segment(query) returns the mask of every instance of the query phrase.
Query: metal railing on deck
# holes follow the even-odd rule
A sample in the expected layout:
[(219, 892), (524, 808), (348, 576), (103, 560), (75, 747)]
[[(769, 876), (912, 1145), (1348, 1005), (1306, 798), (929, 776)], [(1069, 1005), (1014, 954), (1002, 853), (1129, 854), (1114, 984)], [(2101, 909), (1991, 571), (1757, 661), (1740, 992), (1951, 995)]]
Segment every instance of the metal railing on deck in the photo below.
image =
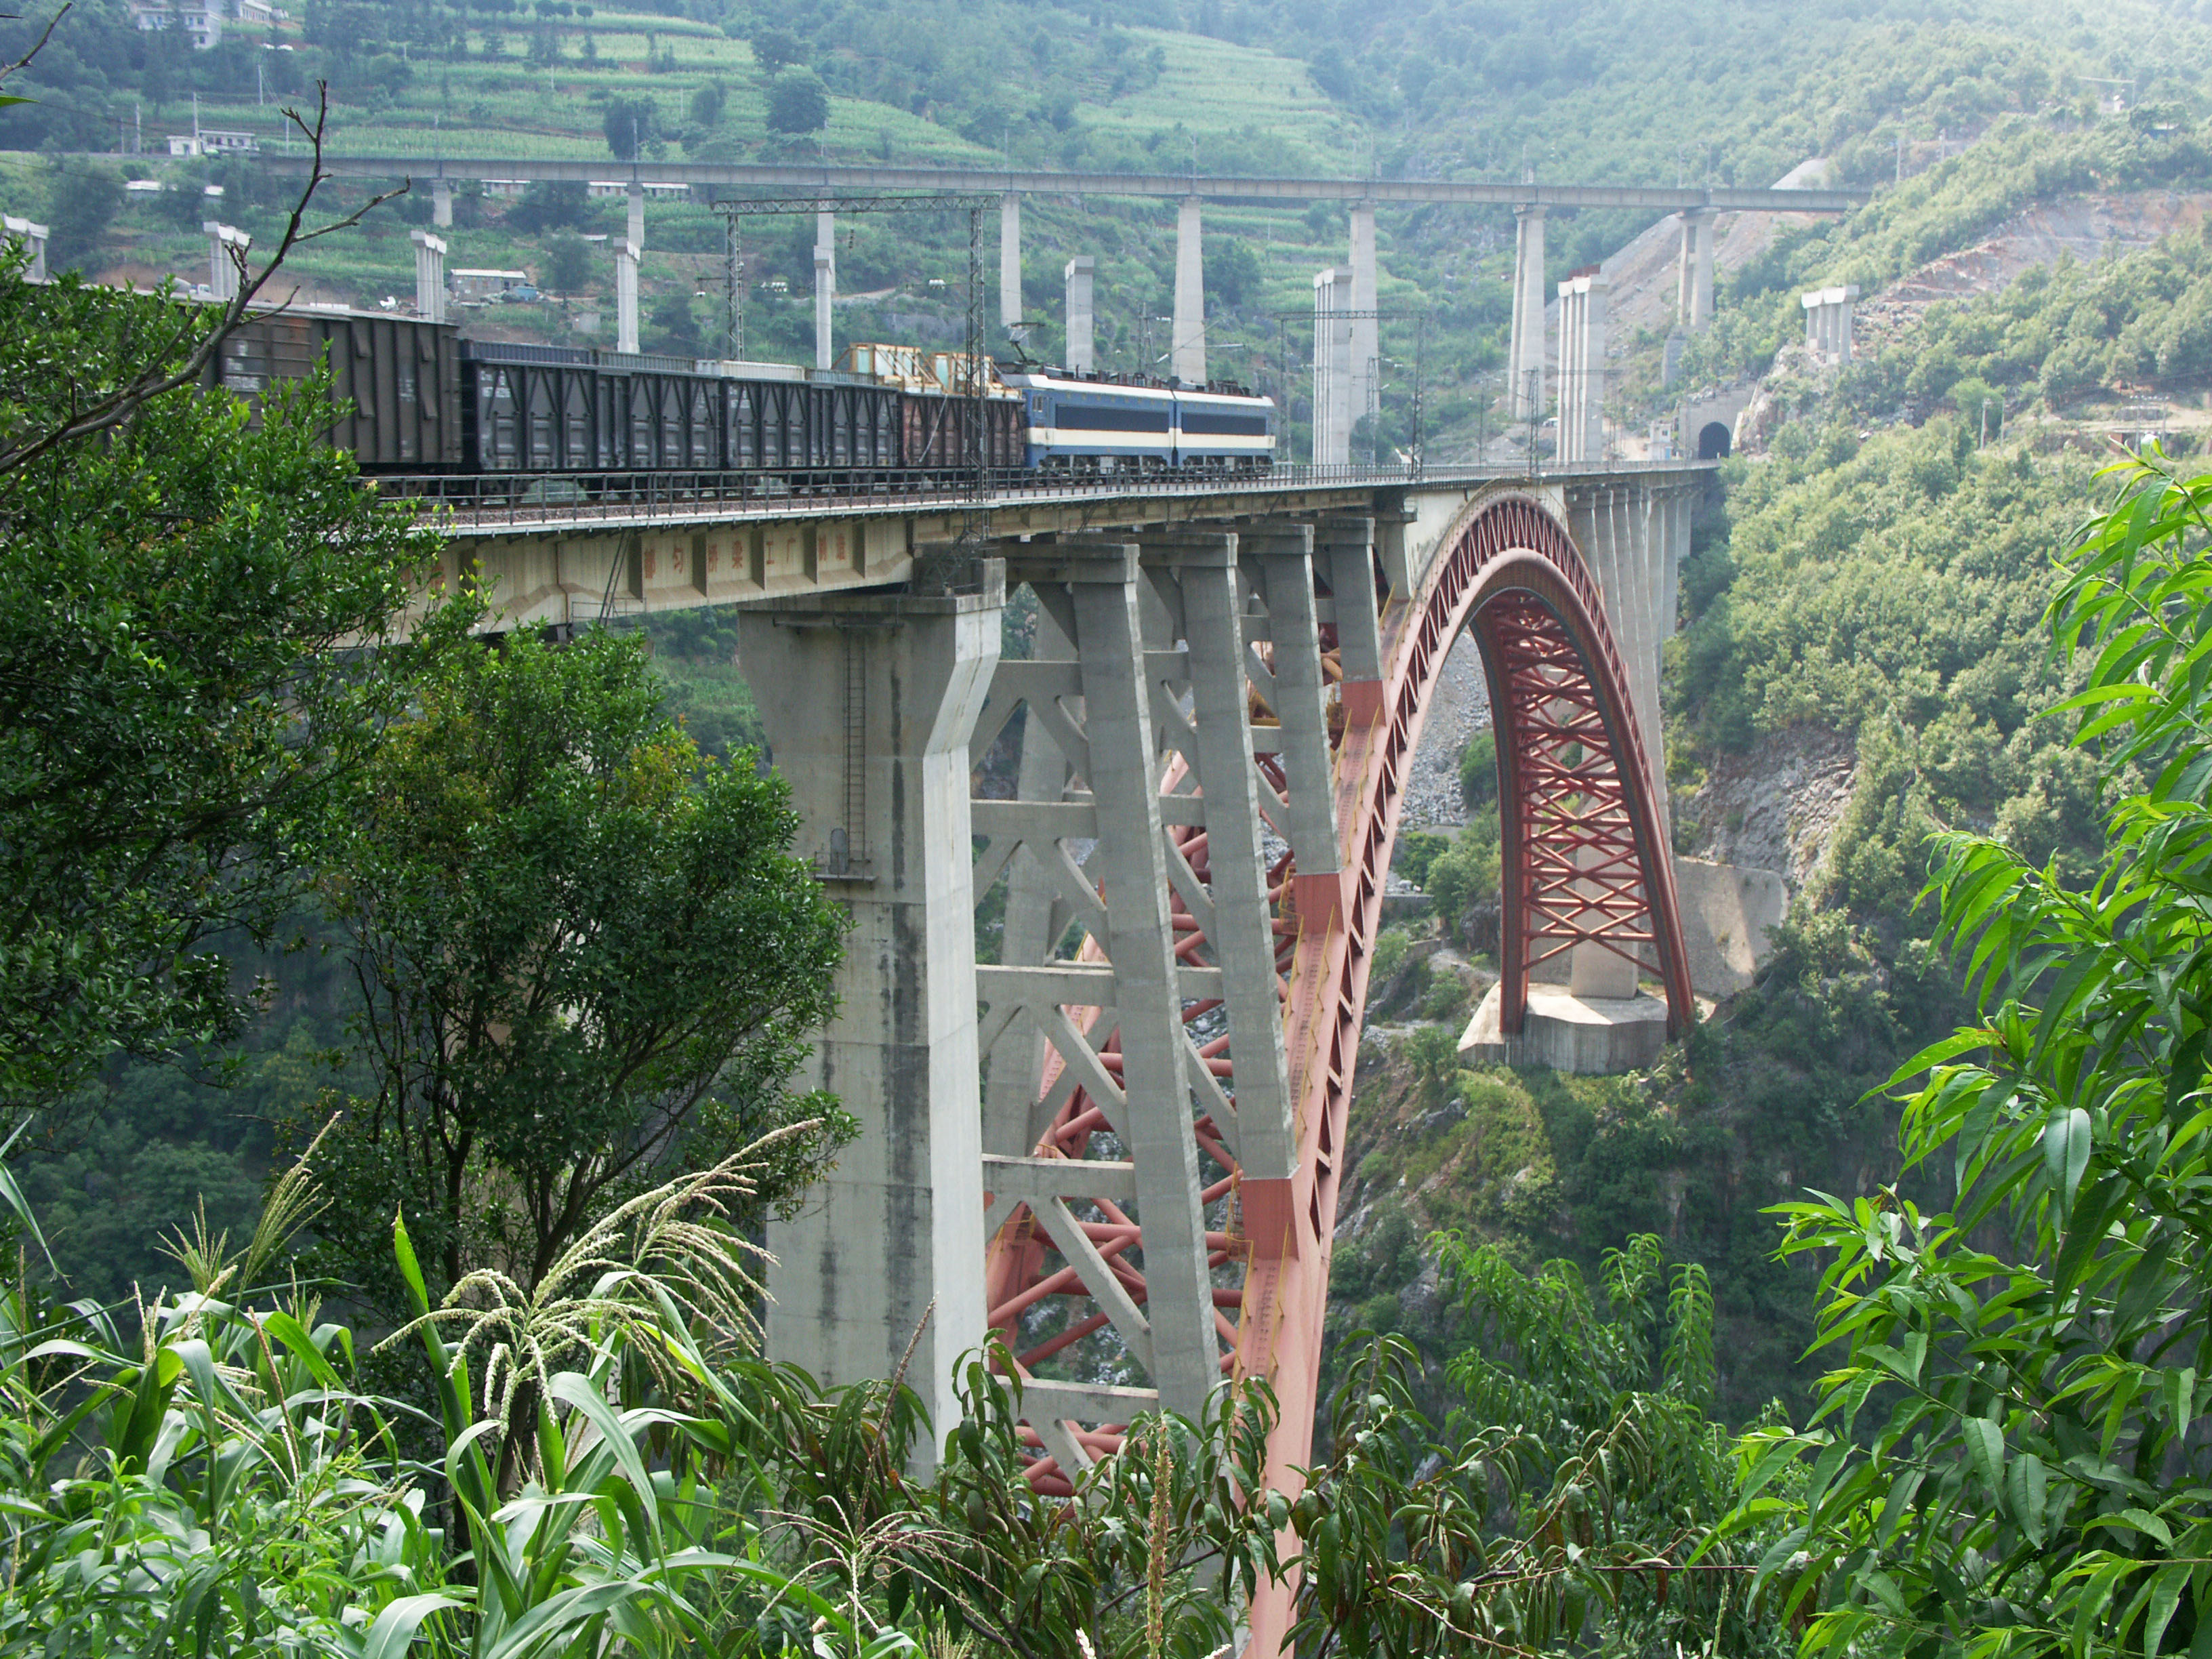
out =
[[(386, 475), (373, 481), (383, 495), (440, 511), (455, 529), (517, 529), (534, 525), (860, 515), (1056, 501), (1282, 494), (1309, 489), (1379, 488), (1523, 478), (1526, 469), (1516, 466), (1277, 466), (1263, 471), (1204, 472), (1164, 471), (1079, 477), (1012, 468), (990, 475), (986, 495), (977, 495), (972, 476), (901, 475), (855, 468), (820, 471), (662, 471), (580, 474)], [(1546, 478), (1710, 470), (1711, 463), (1670, 460), (1547, 469)]]

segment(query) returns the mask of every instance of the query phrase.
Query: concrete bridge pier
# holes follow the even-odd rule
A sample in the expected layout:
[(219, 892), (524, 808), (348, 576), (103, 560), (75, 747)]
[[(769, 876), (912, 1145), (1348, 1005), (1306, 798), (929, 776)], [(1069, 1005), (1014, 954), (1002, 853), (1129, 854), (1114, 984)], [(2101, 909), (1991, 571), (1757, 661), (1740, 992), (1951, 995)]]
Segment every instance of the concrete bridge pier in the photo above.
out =
[(813, 254), (815, 313), (815, 368), (826, 371), (835, 365), (833, 327), (836, 279), (835, 246), (836, 243), (835, 214), (825, 210), (817, 213), (817, 236)]
[(410, 231), (410, 239), (416, 248), (416, 303), (417, 316), (434, 324), (445, 322), (447, 294), (443, 264), (448, 248), (445, 240), (419, 229)]
[(1188, 386), (1202, 386), (1207, 379), (1202, 250), (1202, 202), (1196, 195), (1185, 198), (1179, 209), (1170, 371), (1175, 377)]
[(1852, 359), (1852, 340), (1855, 304), (1861, 292), (1856, 285), (1842, 285), (1805, 293), (1800, 298), (1806, 314), (1806, 344), (1809, 351), (1831, 366), (1848, 366)]
[(1350, 213), (1350, 307), (1349, 348), (1351, 376), (1348, 411), (1352, 426), (1378, 415), (1380, 376), (1377, 274), (1375, 205), (1371, 201), (1354, 204)]
[(1516, 209), (1516, 256), (1508, 360), (1510, 414), (1516, 422), (1540, 419), (1545, 403), (1544, 375), (1546, 350), (1545, 228), (1547, 208), (1537, 204)]
[(247, 232), (210, 220), (202, 225), (209, 242), (210, 294), (216, 301), (227, 301), (235, 297), (240, 288), (240, 264), (253, 239)]
[(453, 224), (453, 198), (451, 183), (441, 177), (432, 185), (433, 222), (435, 228), (451, 228)]
[(645, 242), (644, 194), (641, 181), (633, 179), (627, 189), (627, 218), (626, 234), (630, 244), (641, 251)]
[(1313, 280), (1315, 299), (1314, 360), (1311, 422), (1313, 465), (1345, 465), (1349, 461), (1353, 374), (1352, 325), (1344, 313), (1351, 310), (1352, 273), (1347, 267), (1331, 267), (1316, 273)]
[(789, 781), (802, 824), (797, 848), (854, 920), (838, 980), (841, 1007), (799, 1083), (835, 1091), (863, 1128), (800, 1216), (770, 1224), (769, 1351), (832, 1386), (893, 1376), (913, 1344), (907, 1375), (941, 1436), (959, 1417), (953, 1366), (984, 1340), (983, 1208), (968, 746), (997, 665), (1004, 587), (1001, 565), (987, 560), (981, 592), (945, 598), (865, 592), (781, 600), (738, 611), (740, 657), (780, 773)]
[(1073, 373), (1087, 374), (1095, 367), (1094, 283), (1096, 261), (1094, 256), (1078, 255), (1069, 260), (1065, 269), (1066, 305), (1064, 366)]
[(1559, 314), (1558, 362), (1559, 408), (1556, 459), (1560, 465), (1592, 465), (1603, 459), (1603, 404), (1608, 284), (1601, 273), (1585, 272), (1557, 284)]
[(638, 269), (641, 254), (637, 245), (626, 241), (615, 247), (617, 335), (617, 349), (628, 354), (639, 351), (639, 294)]
[(31, 282), (42, 283), (47, 279), (46, 251), (50, 233), (48, 226), (13, 216), (0, 217), (0, 241), (15, 246), (25, 266), (25, 274)]
[(1680, 251), (1678, 264), (1678, 316), (1683, 326), (1693, 332), (1702, 330), (1712, 319), (1714, 298), (1714, 213), (1705, 210), (1691, 210), (1682, 213)]
[(1010, 331), (1022, 321), (1024, 313), (1022, 283), (1020, 196), (1011, 190), (1004, 194), (1001, 203), (999, 307), (1001, 329)]

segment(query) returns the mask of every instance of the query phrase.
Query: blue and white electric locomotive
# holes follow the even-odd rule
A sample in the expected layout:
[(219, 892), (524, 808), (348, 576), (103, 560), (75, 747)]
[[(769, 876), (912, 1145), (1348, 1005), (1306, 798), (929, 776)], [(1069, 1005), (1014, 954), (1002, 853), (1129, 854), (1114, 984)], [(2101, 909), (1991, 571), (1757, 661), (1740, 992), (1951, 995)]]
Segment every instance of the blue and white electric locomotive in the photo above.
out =
[(1272, 465), (1277, 430), (1273, 400), (1232, 387), (1188, 388), (1172, 384), (1077, 376), (1050, 369), (1010, 373), (1001, 365), (1000, 379), (1023, 401), (1027, 435), (1027, 466), (1033, 471), (1089, 475), (1169, 471), (1265, 471)]

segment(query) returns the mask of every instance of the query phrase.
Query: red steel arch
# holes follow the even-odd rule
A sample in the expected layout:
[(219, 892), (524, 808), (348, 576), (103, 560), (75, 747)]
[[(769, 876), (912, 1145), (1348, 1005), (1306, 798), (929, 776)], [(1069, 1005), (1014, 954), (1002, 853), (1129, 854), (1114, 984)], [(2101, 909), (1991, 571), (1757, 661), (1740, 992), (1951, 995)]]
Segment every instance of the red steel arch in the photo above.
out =
[[(1503, 863), (1503, 1030), (1519, 1031), (1532, 969), (1579, 945), (1619, 952), (1663, 985), (1671, 1035), (1687, 1026), (1692, 1008), (1674, 879), (1645, 747), (1595, 580), (1559, 520), (1534, 495), (1510, 489), (1472, 502), (1451, 529), (1416, 594), (1384, 594), (1381, 684), (1343, 687), (1329, 713), (1342, 875), (1300, 875), (1286, 854), (1268, 879), (1300, 1158), (1288, 1180), (1246, 1180), (1209, 1117), (1194, 1121), (1224, 1375), (1267, 1379), (1282, 1405), (1269, 1451), (1278, 1485), (1289, 1488), (1310, 1456), (1337, 1197), (1370, 965), (1407, 775), (1443, 662), (1462, 629), (1473, 629), (1485, 660), (1498, 741)], [(991, 1242), (987, 1272), (990, 1323), (1028, 1369), (1110, 1322), (1029, 1213), (1019, 1210)], [(1145, 1304), (1141, 1218), (1104, 1202), (1081, 1229), (1133, 1302)], [(1103, 1112), (1078, 1088), (1036, 1150), (1042, 1156), (1082, 1160), (1108, 1127)], [(1206, 1063), (1234, 1097), (1234, 1059), (1214, 1001), (1192, 1002), (1183, 1010)], [(1250, 1608), (1251, 1655), (1274, 1656), (1288, 1622), (1290, 1593), (1278, 1589)], [(1017, 1336), (1024, 1313), (1055, 1296), (1076, 1303), (1057, 1331), (1025, 1347)], [(1212, 945), (1181, 899), (1172, 902), (1178, 963), (1206, 963)], [(1073, 1486), (1039, 1443), (1031, 1479), (1043, 1493), (1069, 1493)], [(1194, 874), (1208, 880), (1205, 831), (1182, 829), (1174, 838)], [(1089, 1426), (1078, 1438), (1092, 1455), (1119, 1449), (1121, 1425)], [(1277, 757), (1259, 754), (1263, 787), (1286, 799), (1288, 781)], [(1322, 629), (1328, 678), (1339, 682), (1333, 629)], [(1108, 1072), (1119, 1074), (1117, 1032), (1100, 1054)]]

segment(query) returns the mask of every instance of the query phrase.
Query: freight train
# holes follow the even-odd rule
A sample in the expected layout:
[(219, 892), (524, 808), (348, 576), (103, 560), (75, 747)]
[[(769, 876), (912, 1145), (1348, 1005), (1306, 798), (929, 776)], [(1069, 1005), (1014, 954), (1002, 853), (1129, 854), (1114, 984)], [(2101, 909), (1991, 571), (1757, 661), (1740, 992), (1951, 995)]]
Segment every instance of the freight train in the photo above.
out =
[(881, 344), (851, 347), (838, 371), (462, 339), (454, 326), (318, 306), (251, 315), (226, 341), (210, 380), (252, 397), (328, 362), (339, 410), (331, 434), (368, 473), (474, 479), (536, 477), (575, 478), (662, 472), (750, 474), (841, 489), (972, 479), (979, 470), (1001, 478), (1262, 471), (1273, 466), (1277, 416), (1272, 400), (1224, 382), (1195, 388), (1138, 377), (1073, 374), (1032, 365), (983, 364), (980, 388), (969, 387), (964, 356)]

